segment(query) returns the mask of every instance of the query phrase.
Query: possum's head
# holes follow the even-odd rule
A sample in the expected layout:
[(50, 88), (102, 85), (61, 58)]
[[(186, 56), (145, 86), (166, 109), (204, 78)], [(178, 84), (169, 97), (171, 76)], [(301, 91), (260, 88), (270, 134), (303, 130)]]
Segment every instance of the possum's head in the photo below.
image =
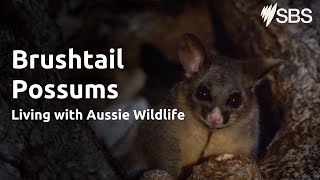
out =
[(180, 45), (179, 54), (181, 62), (184, 68), (186, 79), (182, 82), (183, 86), (183, 94), (185, 101), (185, 105), (196, 119), (202, 121), (210, 128), (220, 128), (231, 125), (236, 122), (244, 121), (252, 119), (256, 116), (257, 107), (254, 90), (255, 85), (272, 69), (280, 63), (280, 61), (271, 59), (266, 60), (242, 61), (230, 59), (230, 58), (214, 56), (209, 55), (200, 41), (193, 34), (185, 34), (182, 38)]

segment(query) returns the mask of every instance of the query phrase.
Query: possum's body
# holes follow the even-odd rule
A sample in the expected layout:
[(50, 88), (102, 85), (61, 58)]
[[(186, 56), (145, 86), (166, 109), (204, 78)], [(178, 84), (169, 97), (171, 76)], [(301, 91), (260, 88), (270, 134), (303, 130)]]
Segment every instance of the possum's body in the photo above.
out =
[(251, 117), (246, 121), (240, 122), (227, 128), (217, 129), (210, 129), (202, 122), (195, 119), (191, 110), (185, 107), (181, 104), (170, 104), (173, 100), (177, 102), (179, 97), (170, 96), (171, 99), (169, 100), (168, 105), (163, 105), (163, 107), (168, 108), (168, 107), (177, 108), (186, 114), (186, 117), (184, 121), (174, 120), (176, 121), (141, 121), (136, 129), (137, 135), (132, 145), (138, 148), (131, 151), (131, 157), (136, 157), (132, 165), (135, 166), (139, 162), (141, 168), (145, 170), (148, 169), (162, 169), (167, 171), (173, 176), (178, 177), (183, 168), (194, 165), (201, 159), (205, 159), (211, 156), (226, 153), (242, 153), (249, 154), (254, 156), (258, 141), (258, 113), (257, 108), (252, 108)]
[(254, 87), (259, 80), (279, 62), (277, 61), (261, 61), (258, 67), (256, 62), (247, 62), (237, 61), (224, 57), (212, 56), (206, 52), (200, 41), (193, 34), (186, 34), (183, 38), (179, 53), (182, 64), (185, 70), (186, 78), (181, 82), (177, 84), (166, 99), (159, 108), (175, 108), (185, 113), (185, 120), (163, 121), (140, 121), (136, 127), (136, 131), (129, 137), (133, 138), (126, 143), (128, 150), (121, 159), (127, 169), (130, 169), (133, 174), (140, 170), (159, 169), (165, 170), (175, 177), (182, 177), (185, 173), (184, 169), (196, 164), (201, 160), (208, 158), (213, 155), (217, 155), (227, 153), (233, 154), (244, 153), (254, 157), (257, 150), (259, 129), (258, 124), (258, 106), (254, 91)]

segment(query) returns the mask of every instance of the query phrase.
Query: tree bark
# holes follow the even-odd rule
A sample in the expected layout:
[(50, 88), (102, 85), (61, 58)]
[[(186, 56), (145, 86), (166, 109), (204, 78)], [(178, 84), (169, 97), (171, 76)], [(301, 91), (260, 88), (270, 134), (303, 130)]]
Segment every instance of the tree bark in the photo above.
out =
[(22, 79), (31, 84), (34, 83), (43, 84), (60, 82), (60, 77), (53, 71), (47, 71), (39, 69), (35, 70), (14, 70), (12, 67), (12, 51), (15, 49), (22, 49), (29, 53), (55, 53), (60, 46), (61, 40), (60, 32), (55, 23), (49, 16), (46, 1), (35, 1), (31, 0), (19, 1), (3, 0), (0, 4), (1, 19), (0, 24), (0, 69), (1, 73), (0, 80), (1, 84), (0, 89), (0, 172), (1, 179), (10, 180), (17, 179), (117, 179), (117, 175), (113, 172), (104, 149), (96, 140), (95, 136), (85, 123), (61, 121), (53, 121), (47, 123), (32, 121), (11, 121), (11, 110), (16, 110), (21, 109), (28, 110), (33, 109), (36, 111), (57, 111), (77, 106), (68, 101), (46, 100), (35, 100), (26, 95), (19, 96), (17, 100), (12, 99), (12, 80), (17, 79)]

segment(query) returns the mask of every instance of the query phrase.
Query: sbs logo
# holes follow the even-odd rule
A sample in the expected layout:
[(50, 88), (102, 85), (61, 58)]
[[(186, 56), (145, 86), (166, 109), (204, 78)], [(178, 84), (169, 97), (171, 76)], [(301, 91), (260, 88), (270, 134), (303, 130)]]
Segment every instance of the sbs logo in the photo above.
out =
[(266, 23), (266, 27), (271, 23), (275, 15), (275, 13), (278, 17), (276, 19), (277, 22), (282, 24), (283, 23), (299, 23), (300, 21), (303, 23), (311, 23), (312, 21), (312, 15), (311, 17), (312, 12), (311, 9), (307, 8), (305, 8), (300, 11), (299, 9), (293, 8), (287, 9), (281, 8), (277, 9), (277, 3), (273, 5), (272, 4), (268, 6), (268, 5), (263, 7), (263, 8), (261, 11), (260, 15), (265, 23)]

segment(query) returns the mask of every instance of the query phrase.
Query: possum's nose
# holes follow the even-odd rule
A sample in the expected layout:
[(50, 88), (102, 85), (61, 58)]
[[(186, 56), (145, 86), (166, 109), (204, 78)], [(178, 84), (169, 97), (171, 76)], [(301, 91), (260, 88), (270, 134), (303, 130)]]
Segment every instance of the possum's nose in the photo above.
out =
[(213, 125), (215, 126), (221, 123), (222, 123), (222, 118), (219, 116), (214, 115), (210, 115), (209, 118), (209, 122)]
[(222, 125), (223, 125), (223, 116), (219, 107), (216, 106), (208, 115), (207, 118), (207, 122), (210, 127), (218, 127)]

